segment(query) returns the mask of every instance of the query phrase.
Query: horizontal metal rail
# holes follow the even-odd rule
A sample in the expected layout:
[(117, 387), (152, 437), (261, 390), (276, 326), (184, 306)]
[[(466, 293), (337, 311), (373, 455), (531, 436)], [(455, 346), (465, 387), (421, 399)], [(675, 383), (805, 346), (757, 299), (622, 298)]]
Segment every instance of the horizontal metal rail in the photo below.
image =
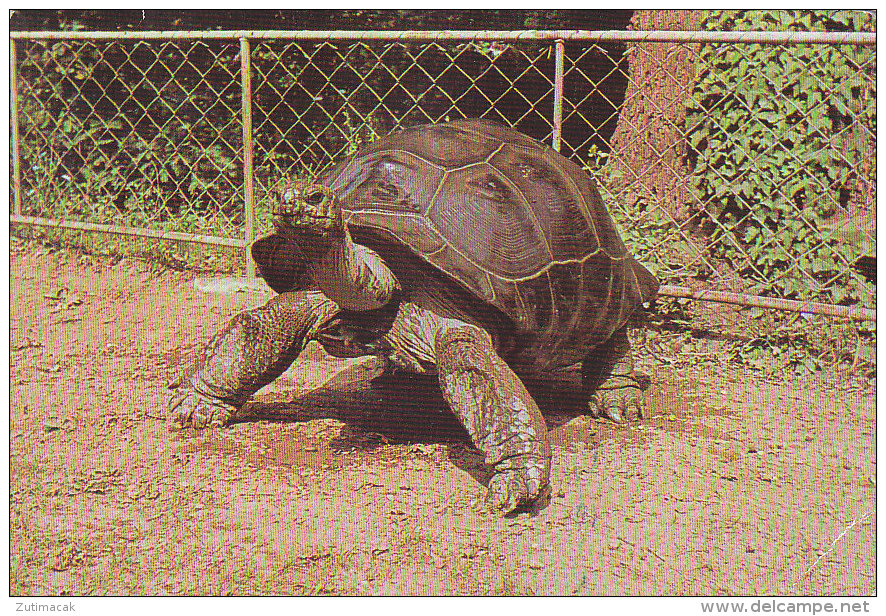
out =
[(10, 215), (10, 223), (23, 225), (56, 228), (79, 231), (100, 232), (162, 240), (179, 241), (235, 248), (244, 248), (247, 244), (246, 240), (178, 232), (165, 232), (142, 228), (120, 226), (103, 224), (61, 220), (19, 215)]
[(687, 287), (672, 285), (662, 285), (659, 290), (660, 295), (704, 301), (735, 304), (748, 307), (756, 307), (803, 313), (842, 317), (855, 320), (876, 321), (876, 311), (864, 308), (821, 303), (817, 302), (807, 302), (778, 298), (773, 298), (739, 293), (710, 290), (692, 290)]
[[(707, 290), (693, 290), (686, 287), (671, 285), (662, 285), (659, 290), (659, 295), (679, 298), (735, 304), (746, 306), (840, 317), (856, 320), (876, 321), (876, 311), (863, 308), (758, 296), (731, 292)], [(28, 216), (10, 215), (10, 223), (17, 224), (67, 229), (71, 230), (101, 232), (164, 240), (180, 241), (236, 248), (243, 248), (249, 243), (245, 240), (226, 238), (177, 232), (163, 232), (148, 229), (72, 221), (65, 221)]]
[(119, 32), (97, 31), (10, 31), (10, 39), (27, 40), (174, 40), (178, 39), (213, 40), (287, 40), (310, 41), (338, 40), (411, 42), (468, 41), (498, 41), (509, 42), (554, 41), (593, 43), (618, 42), (649, 43), (732, 43), (785, 45), (792, 44), (876, 45), (876, 33), (860, 32), (781, 32), (747, 31), (737, 32), (695, 31), (545, 30), (495, 31), (447, 30), (442, 31), (308, 30), (250, 30), (222, 31), (127, 31)]

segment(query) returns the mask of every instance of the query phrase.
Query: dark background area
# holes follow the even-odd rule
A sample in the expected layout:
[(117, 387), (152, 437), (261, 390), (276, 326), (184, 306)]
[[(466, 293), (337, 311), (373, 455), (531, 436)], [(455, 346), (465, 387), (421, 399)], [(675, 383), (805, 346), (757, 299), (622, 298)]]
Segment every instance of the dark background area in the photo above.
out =
[[(31, 152), (37, 157), (61, 136), (73, 145), (58, 144), (62, 162), (55, 174), (74, 178), (79, 186), (96, 177), (83, 191), (89, 199), (109, 199), (118, 207), (128, 211), (127, 201), (152, 192), (173, 216), (184, 206), (199, 209), (233, 208), (230, 215), (237, 222), (240, 126), (231, 120), (240, 105), (238, 44), (224, 41), (156, 43), (71, 41), (66, 43), (23, 41), (19, 47), (20, 80), (26, 87), (24, 127), (34, 127)], [(486, 117), (506, 123), (537, 139), (549, 141), (552, 129), (554, 59), (551, 41), (505, 45), (507, 52), (491, 60), (481, 44), (459, 43), (350, 46), (332, 41), (292, 42), (268, 40), (253, 43), (253, 118), (259, 188), (268, 188), (283, 171), (322, 168), (341, 155), (350, 138), (366, 139), (369, 128), (360, 122), (371, 117), (374, 134), (383, 135), (399, 127), (458, 117)], [(144, 31), (281, 30), (412, 30), (627, 29), (634, 11), (542, 10), (137, 10), (19, 10), (10, 12), (10, 30)], [(586, 159), (590, 140), (602, 151), (608, 151), (627, 83), (626, 46), (620, 43), (592, 46), (568, 42), (564, 69), (563, 154)], [(26, 174), (25, 184), (37, 187), (41, 179)]]
[(45, 30), (76, 29), (109, 31), (128, 30), (224, 30), (259, 29), (489, 29), (625, 29), (634, 10), (551, 10), (547, 9), (519, 10), (488, 9), (482, 10), (368, 10), (358, 9), (336, 10), (242, 10), (175, 10), (171, 9), (151, 10), (13, 10), (10, 17), (10, 30)]

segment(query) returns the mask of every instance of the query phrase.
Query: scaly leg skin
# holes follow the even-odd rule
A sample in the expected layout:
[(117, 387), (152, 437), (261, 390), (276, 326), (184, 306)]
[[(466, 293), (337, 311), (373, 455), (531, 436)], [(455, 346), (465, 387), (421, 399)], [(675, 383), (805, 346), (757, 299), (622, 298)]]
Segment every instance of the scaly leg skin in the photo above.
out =
[(303, 349), (309, 340), (339, 312), (339, 307), (316, 290), (281, 293), (261, 307), (238, 314), (209, 341), (195, 361), (169, 388), (175, 389), (169, 403), (170, 417), (180, 425), (198, 428), (228, 424), (242, 404), (256, 391), (282, 374)]
[(589, 396), (589, 405), (590, 414), (595, 417), (606, 417), (617, 422), (638, 420), (647, 416), (643, 394), (635, 373), (629, 340), (625, 327), (614, 333), (606, 347), (602, 348), (600, 356), (586, 358), (583, 364), (583, 375), (586, 390), (594, 392)]
[(440, 330), (435, 337), (434, 344), (439, 380), (447, 402), (466, 428), (475, 446), (485, 454), (486, 463), (493, 466), (495, 473), (489, 484), (487, 499), (492, 506), (507, 513), (538, 498), (549, 483), (551, 450), (542, 414), (518, 377), (497, 354), (487, 333), (475, 327), (467, 325)]

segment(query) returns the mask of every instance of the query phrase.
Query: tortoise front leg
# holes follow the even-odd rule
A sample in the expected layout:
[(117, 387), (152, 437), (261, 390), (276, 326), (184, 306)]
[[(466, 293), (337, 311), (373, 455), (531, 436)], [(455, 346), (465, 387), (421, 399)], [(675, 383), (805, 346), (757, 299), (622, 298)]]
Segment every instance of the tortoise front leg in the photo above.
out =
[(476, 327), (466, 325), (461, 327), (443, 328), (435, 335), (434, 346), (439, 378), (445, 399), (467, 430), (475, 446), (485, 454), (486, 463), (493, 466), (495, 473), (489, 484), (487, 498), (493, 506), (507, 512), (536, 499), (549, 484), (551, 453), (546, 427), (542, 414), (518, 377), (497, 354), (487, 333)]
[(589, 409), (592, 416), (599, 417), (607, 417), (616, 422), (637, 420), (646, 417), (645, 401), (634, 367), (631, 348), (625, 327), (614, 333), (606, 345), (599, 347), (593, 356), (586, 358), (583, 363), (583, 375), (584, 387), (589, 393)]
[(274, 297), (263, 306), (238, 314), (210, 340), (192, 364), (169, 388), (175, 389), (169, 403), (170, 416), (176, 423), (201, 428), (210, 425), (224, 425), (230, 422), (241, 405), (256, 391), (281, 375), (301, 352), (309, 340), (339, 312), (338, 306), (317, 291), (287, 292)]

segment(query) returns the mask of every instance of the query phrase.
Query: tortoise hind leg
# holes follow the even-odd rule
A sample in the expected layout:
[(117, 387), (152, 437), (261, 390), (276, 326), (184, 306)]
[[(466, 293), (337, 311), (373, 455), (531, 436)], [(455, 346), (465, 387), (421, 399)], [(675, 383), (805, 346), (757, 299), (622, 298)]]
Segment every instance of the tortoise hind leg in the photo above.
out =
[(540, 411), (518, 377), (497, 354), (487, 333), (474, 326), (465, 326), (440, 329), (435, 336), (434, 345), (439, 380), (447, 402), (469, 433), (475, 446), (485, 454), (486, 463), (493, 466), (495, 473), (488, 486), (488, 499), (493, 506), (507, 513), (521, 505), (534, 501), (549, 484), (551, 450), (545, 423)]
[(591, 415), (595, 417), (607, 417), (615, 422), (638, 420), (648, 416), (642, 391), (635, 372), (631, 349), (626, 328), (622, 328), (614, 333), (607, 343), (595, 350), (595, 353), (584, 360), (582, 372), (585, 390), (590, 393), (588, 405)]

